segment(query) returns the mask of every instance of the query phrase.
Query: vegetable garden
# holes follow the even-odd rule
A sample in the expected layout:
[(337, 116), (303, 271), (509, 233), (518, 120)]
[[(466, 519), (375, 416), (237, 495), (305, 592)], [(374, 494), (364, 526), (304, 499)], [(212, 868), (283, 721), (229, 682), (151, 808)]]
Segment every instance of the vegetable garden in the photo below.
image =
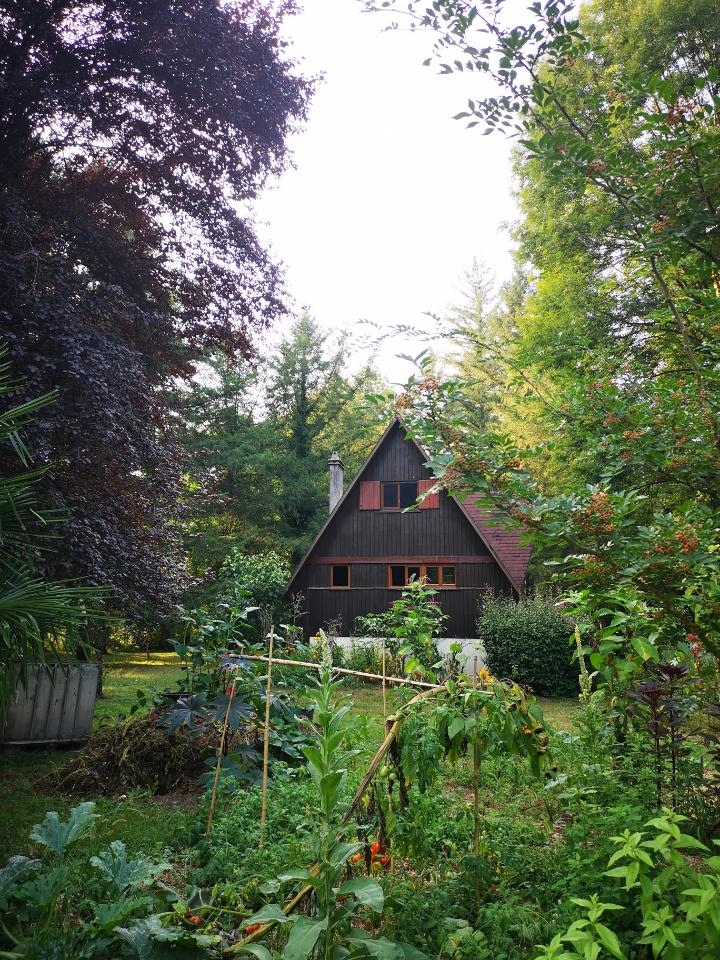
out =
[[(475, 264), (467, 303), (434, 322), (403, 391), (393, 391), (373, 368), (348, 373), (348, 340), (334, 341), (306, 314), (265, 357), (255, 335), (286, 312), (277, 269), (253, 231), (252, 200), (286, 162), (286, 136), (304, 117), (315, 85), (288, 56), (283, 24), (294, 5), (183, 0), (138, 4), (28, 3), (4, 5), (0, 42), (0, 720), (23, 699), (29, 733), (8, 741), (32, 749), (1, 753), (0, 956), (12, 960), (207, 960), (232, 957), (278, 960), (715, 960), (720, 956), (720, 276), (720, 22), (713, 1), (537, 0), (517, 20), (503, 0), (360, 0), (385, 23), (431, 36), (428, 63), (479, 85), (456, 119), (513, 137), (518, 206), (512, 278), (497, 291)], [(473, 513), (533, 546), (530, 583), (484, 584), (474, 632), (486, 666), (465, 659), (460, 642), (441, 658), (437, 644), (447, 618), (437, 592), (471, 590), (439, 563), (355, 554), (328, 559), (328, 589), (353, 590), (349, 559), (388, 565), (387, 608), (344, 624), (329, 622), (310, 640), (300, 596), (284, 596), (293, 562), (304, 554), (327, 514), (326, 454), (346, 448), (349, 476), (394, 417), (424, 456), (425, 483), (387, 479), (395, 530), (425, 501), (473, 498)], [(96, 713), (78, 737), (60, 736), (65, 716), (79, 713), (79, 662), (98, 676)], [(41, 673), (51, 666), (57, 683), (44, 705), (59, 729), (38, 723)], [(432, 182), (452, 183), (455, 200), (478, 184), (445, 169)], [(412, 326), (389, 328), (415, 345), (421, 334)], [(406, 485), (420, 500), (401, 509)], [(387, 533), (380, 505), (371, 523)]]

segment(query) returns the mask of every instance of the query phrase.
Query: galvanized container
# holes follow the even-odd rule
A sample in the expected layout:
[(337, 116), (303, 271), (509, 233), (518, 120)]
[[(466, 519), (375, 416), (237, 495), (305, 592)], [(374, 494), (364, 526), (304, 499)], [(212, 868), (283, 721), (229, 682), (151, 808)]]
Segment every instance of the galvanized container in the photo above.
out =
[(0, 731), (0, 743), (6, 746), (61, 746), (80, 745), (87, 740), (91, 732), (97, 690), (99, 666), (95, 663), (55, 662), (44, 666), (38, 663), (26, 666), (27, 685), (24, 689), (19, 679), (19, 665), (16, 666), (17, 677), (15, 698), (2, 720)]

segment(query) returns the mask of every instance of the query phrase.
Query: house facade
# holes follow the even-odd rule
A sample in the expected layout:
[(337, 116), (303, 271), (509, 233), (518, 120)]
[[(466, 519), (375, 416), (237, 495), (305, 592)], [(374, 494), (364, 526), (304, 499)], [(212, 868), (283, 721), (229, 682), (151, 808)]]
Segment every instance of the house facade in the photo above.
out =
[(399, 420), (392, 422), (347, 490), (342, 489), (342, 462), (334, 455), (330, 462), (330, 517), (291, 578), (286, 596), (302, 594), (306, 635), (314, 634), (331, 620), (337, 622), (342, 636), (356, 633), (356, 617), (387, 611), (410, 579), (424, 577), (437, 592), (436, 598), (448, 618), (444, 627), (444, 635), (461, 638), (474, 636), (479, 600), (489, 592), (499, 595), (518, 595), (523, 591), (531, 548), (522, 545), (519, 532), (507, 529), (478, 507), (473, 496), (461, 500), (442, 491), (429, 494), (417, 509), (406, 511), (435, 482), (425, 464), (426, 457), (416, 442), (409, 437)]

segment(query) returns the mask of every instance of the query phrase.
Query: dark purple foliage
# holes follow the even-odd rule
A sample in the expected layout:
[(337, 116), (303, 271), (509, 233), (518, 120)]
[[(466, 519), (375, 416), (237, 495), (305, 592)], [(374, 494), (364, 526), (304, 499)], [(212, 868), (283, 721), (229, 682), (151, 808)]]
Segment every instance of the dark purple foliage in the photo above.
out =
[(45, 410), (29, 437), (39, 464), (53, 466), (41, 484), (47, 501), (72, 515), (48, 572), (117, 586), (119, 606), (135, 614), (172, 603), (185, 584), (179, 538), (181, 457), (173, 439), (174, 397), (178, 379), (191, 376), (194, 360), (206, 349), (251, 353), (251, 332), (282, 314), (278, 272), (256, 238), (251, 220), (240, 208), (255, 196), (267, 177), (284, 167), (286, 134), (304, 117), (311, 86), (285, 57), (277, 29), (290, 6), (272, 9), (258, 0), (225, 4), (208, 0), (141, 0), (90, 4), (59, 0), (28, 0), (24, 3), (0, 3), (0, 338), (9, 342), (15, 375), (23, 379), (12, 402), (58, 388), (58, 402)]

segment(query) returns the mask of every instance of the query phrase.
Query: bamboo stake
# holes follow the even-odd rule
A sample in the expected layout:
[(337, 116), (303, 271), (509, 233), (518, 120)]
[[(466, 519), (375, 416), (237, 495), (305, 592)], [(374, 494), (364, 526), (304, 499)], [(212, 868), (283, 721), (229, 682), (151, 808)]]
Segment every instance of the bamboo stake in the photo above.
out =
[[(476, 725), (475, 735), (473, 741), (473, 783), (474, 805), (474, 854), (476, 861), (479, 859), (480, 849), (480, 821), (479, 786), (480, 749), (477, 724), (478, 718), (477, 695), (475, 701)], [(479, 903), (480, 897), (480, 880), (476, 865), (476, 899)], [(474, 690), (477, 690), (477, 669), (475, 669), (473, 683)]]
[[(386, 682), (399, 684), (427, 689), (436, 689), (435, 684), (398, 677), (386, 677)], [(320, 665), (316, 663), (279, 658), (274, 658), (273, 664), (294, 667), (301, 667), (319, 670)], [(344, 668), (333, 667), (333, 673), (353, 676), (382, 681), (382, 675), (352, 670)], [(268, 658), (260, 655), (241, 654), (241, 659), (259, 662), (267, 662)]]
[(269, 755), (269, 737), (271, 690), (271, 680), (273, 656), (274, 629), (271, 625), (269, 637), (268, 667), (267, 671), (263, 755), (262, 788), (262, 795), (259, 840), (260, 849), (264, 846), (265, 838), (265, 829), (267, 810), (267, 790)]
[[(387, 732), (382, 744), (378, 749), (341, 822), (341, 826), (348, 823), (369, 786), (380, 763), (395, 739), (400, 728), (402, 719), (402, 710), (407, 708), (443, 690), (444, 686), (439, 685), (417, 694), (398, 712)], [(278, 921), (272, 920), (264, 924), (260, 928), (236, 943), (224, 948), (223, 954), (231, 954), (243, 949), (247, 945), (263, 938), (273, 929)], [(312, 890), (312, 886), (307, 884), (283, 906), (283, 912), (286, 916), (290, 914)], [(318, 865), (314, 864), (310, 869), (311, 873), (317, 872)]]
[(386, 680), (386, 657), (385, 640), (383, 637), (382, 644), (382, 685), (383, 707), (383, 716), (385, 722), (387, 718), (387, 703)]
[(226, 741), (228, 727), (232, 704), (235, 693), (237, 678), (234, 678), (232, 684), (225, 716), (223, 724), (216, 765), (214, 774), (208, 820), (206, 831), (206, 839), (210, 835), (216, 803), (217, 791), (222, 760), (223, 751)]

